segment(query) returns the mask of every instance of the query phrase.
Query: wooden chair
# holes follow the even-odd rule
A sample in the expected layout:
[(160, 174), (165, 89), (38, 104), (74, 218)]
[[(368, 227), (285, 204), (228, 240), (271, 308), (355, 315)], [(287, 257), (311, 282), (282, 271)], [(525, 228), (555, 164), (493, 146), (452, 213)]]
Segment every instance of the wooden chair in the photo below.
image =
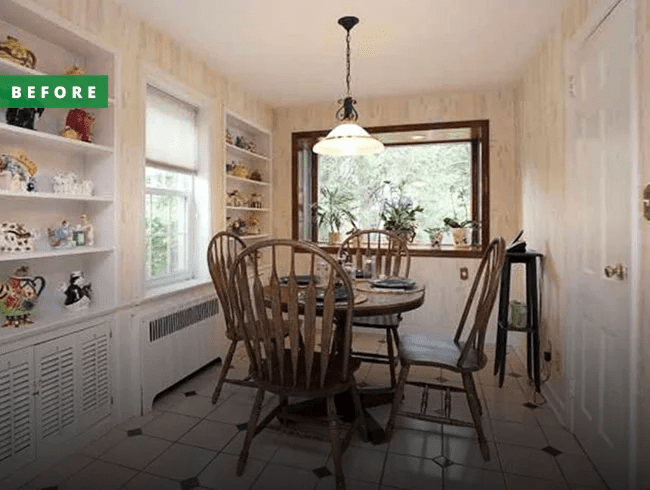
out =
[[(436, 337), (432, 335), (407, 335), (402, 338), (399, 355), (401, 363), (401, 368), (392, 408), (386, 428), (387, 440), (391, 437), (397, 414), (438, 423), (462, 426), (474, 427), (477, 433), (482, 455), (486, 461), (490, 459), (489, 449), (481, 423), (482, 410), (472, 374), (484, 368), (487, 362), (487, 357), (484, 353), (484, 344), (487, 326), (499, 290), (499, 280), (505, 257), (505, 243), (502, 237), (492, 241), (486, 251), (479, 266), (457, 329), (453, 339)], [(463, 387), (425, 382), (409, 382), (408, 376), (411, 366), (424, 366), (443, 369), (461, 374)], [(420, 413), (399, 410), (406, 384), (424, 388)], [(451, 418), (451, 391), (466, 393), (467, 400), (472, 418), (471, 422)], [(445, 399), (442, 416), (425, 414), (427, 404), (428, 388), (432, 388), (445, 391)], [(472, 310), (474, 314), (473, 322), (468, 334), (462, 339), (464, 327)]]
[[(410, 254), (406, 240), (395, 233), (390, 231), (377, 229), (367, 229), (354, 232), (344, 240), (339, 249), (338, 256), (351, 260), (358, 270), (363, 270), (367, 258), (375, 260), (376, 275), (408, 277), (410, 270)], [(387, 351), (387, 355), (370, 352), (361, 352), (355, 351), (353, 355), (365, 362), (388, 364), (391, 378), (391, 388), (396, 386), (396, 367), (397, 360), (395, 353), (399, 346), (398, 328), (401, 321), (401, 314), (374, 316), (353, 319), (353, 326), (358, 327), (381, 329), (385, 331)]]
[[(333, 396), (348, 391), (352, 392), (357, 420), (363, 427), (364, 418), (353, 372), (355, 367), (351, 359), (351, 320), (354, 301), (354, 292), (350, 279), (336, 260), (313, 244), (290, 240), (276, 239), (262, 241), (247, 248), (237, 259), (231, 269), (229, 288), (232, 292), (236, 326), (241, 332), (251, 365), (252, 381), (258, 388), (237, 468), (238, 476), (244, 471), (252, 439), (277, 416), (285, 413), (289, 397), (326, 397), (328, 426), (336, 477), (336, 489), (344, 489), (344, 482), (341, 461), (342, 453), (349, 442), (352, 429), (342, 445), (339, 436), (338, 418)], [(313, 275), (316, 261), (327, 263), (329, 268), (328, 276), (317, 285), (312, 281), (303, 287), (298, 287), (298, 264), (304, 264), (303, 272)], [(258, 424), (265, 391), (279, 395), (279, 404)], [(270, 270), (262, 270), (260, 255), (271, 259)], [(285, 325), (289, 331), (288, 336), (283, 335)], [(263, 281), (262, 274), (268, 274), (268, 281)]]
[(236, 258), (246, 247), (245, 242), (237, 236), (227, 231), (221, 231), (212, 238), (208, 246), (207, 257), (209, 271), (223, 311), (226, 329), (226, 336), (230, 341), (230, 346), (222, 366), (216, 386), (212, 396), (212, 403), (216, 404), (221, 392), (224, 382), (241, 385), (251, 386), (251, 383), (246, 380), (230, 379), (226, 377), (231, 366), (234, 354), (238, 343), (243, 337), (237, 332), (232, 314), (230, 298), (228, 290), (229, 271)]

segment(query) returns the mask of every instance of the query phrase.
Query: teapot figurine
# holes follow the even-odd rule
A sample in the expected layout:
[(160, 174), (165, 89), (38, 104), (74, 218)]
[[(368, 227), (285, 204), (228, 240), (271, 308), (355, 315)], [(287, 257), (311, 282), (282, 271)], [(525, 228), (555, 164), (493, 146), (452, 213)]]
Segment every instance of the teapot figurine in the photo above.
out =
[(2, 327), (12, 326), (17, 327), (34, 322), (29, 318), (36, 304), (37, 300), (44, 288), (46, 283), (44, 278), (40, 276), (30, 277), (28, 267), (24, 265), (14, 272), (14, 274), (9, 276), (9, 282), (5, 283), (0, 283), (0, 310), (6, 319)]

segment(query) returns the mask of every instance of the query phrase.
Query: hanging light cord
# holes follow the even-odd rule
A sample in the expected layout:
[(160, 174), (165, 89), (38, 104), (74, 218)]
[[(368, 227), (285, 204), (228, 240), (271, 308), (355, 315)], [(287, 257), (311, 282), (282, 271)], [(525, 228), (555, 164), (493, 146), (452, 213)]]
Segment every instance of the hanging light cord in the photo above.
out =
[(338, 21), (347, 31), (346, 40), (346, 97), (343, 99), (339, 99), (338, 103), (341, 105), (336, 114), (337, 119), (341, 121), (356, 121), (358, 118), (358, 114), (354, 106), (357, 101), (350, 96), (351, 72), (351, 60), (350, 42), (351, 38), (350, 31), (358, 21), (358, 19), (346, 23), (343, 18)]

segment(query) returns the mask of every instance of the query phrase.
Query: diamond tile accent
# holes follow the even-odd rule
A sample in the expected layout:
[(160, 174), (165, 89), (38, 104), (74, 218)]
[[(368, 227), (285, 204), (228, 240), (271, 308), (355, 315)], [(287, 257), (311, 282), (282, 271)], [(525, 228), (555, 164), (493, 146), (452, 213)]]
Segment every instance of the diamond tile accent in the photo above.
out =
[(442, 455), (441, 455), (431, 459), (436, 463), (436, 464), (442, 468), (445, 468), (450, 466), (454, 464), (454, 462)]
[(189, 390), (184, 393), (186, 397), (194, 396), (198, 394), (197, 393), (196, 390)]
[(523, 404), (523, 406), (532, 410), (533, 410), (539, 407), (535, 404), (530, 402), (527, 402)]
[(190, 490), (199, 487), (200, 485), (198, 478), (199, 477), (194, 477), (187, 479), (180, 482), (181, 488), (183, 490)]
[(236, 425), (237, 429), (240, 431), (246, 430), (248, 427), (248, 423), (244, 422)]
[(142, 435), (142, 429), (140, 428), (135, 428), (137, 429), (132, 429), (127, 431), (127, 433), (128, 437), (132, 437)]
[(313, 472), (319, 479), (332, 475), (331, 471), (326, 467), (325, 466), (314, 469)]
[(543, 448), (542, 447), (542, 451), (543, 451), (554, 457), (558, 456), (558, 455), (562, 454), (562, 451), (559, 450), (550, 445)]

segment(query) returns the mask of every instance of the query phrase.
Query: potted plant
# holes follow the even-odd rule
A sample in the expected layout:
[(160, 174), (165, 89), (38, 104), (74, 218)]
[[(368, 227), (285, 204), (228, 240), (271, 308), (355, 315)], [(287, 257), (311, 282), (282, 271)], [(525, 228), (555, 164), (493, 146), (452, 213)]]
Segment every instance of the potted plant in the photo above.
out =
[(335, 244), (341, 241), (340, 229), (344, 219), (348, 219), (355, 227), (354, 221), (356, 217), (349, 208), (354, 200), (353, 196), (339, 189), (329, 189), (326, 187), (321, 187), (321, 199), (318, 200), (317, 211), (320, 226), (325, 222), (330, 230), (328, 241), (329, 244)]
[(418, 213), (422, 213), (425, 210), (419, 205), (415, 206), (412, 198), (404, 193), (405, 180), (397, 185), (396, 189), (391, 186), (391, 196), (383, 201), (381, 217), (384, 223), (384, 229), (392, 231), (405, 238), (408, 242), (412, 242), (415, 236), (418, 223), (416, 218)]
[(424, 230), (428, 235), (432, 246), (435, 247), (440, 247), (444, 233), (448, 231), (449, 227), (445, 225), (440, 227), (429, 227)]
[(456, 199), (458, 200), (458, 207), (463, 210), (466, 219), (462, 220), (459, 219), (456, 210), (456, 203), (454, 196), (455, 187), (451, 185), (449, 189), (450, 193), (452, 206), (454, 217), (446, 217), (442, 220), (447, 228), (452, 230), (451, 231), (453, 239), (456, 246), (469, 246), (472, 242), (472, 230), (477, 224), (477, 223), (468, 218), (467, 193), (465, 189), (460, 189), (456, 195)]

